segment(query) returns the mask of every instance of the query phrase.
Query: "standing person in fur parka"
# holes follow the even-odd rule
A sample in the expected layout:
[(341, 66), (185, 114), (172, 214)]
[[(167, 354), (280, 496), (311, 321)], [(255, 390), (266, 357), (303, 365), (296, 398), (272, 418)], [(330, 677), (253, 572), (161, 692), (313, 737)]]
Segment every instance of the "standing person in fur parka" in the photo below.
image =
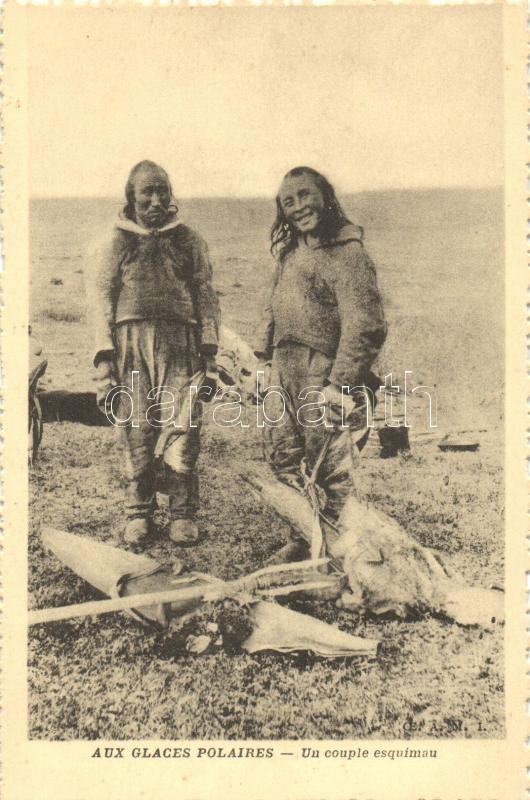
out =
[[(168, 174), (154, 162), (142, 161), (131, 170), (126, 187), (126, 205), (111, 234), (98, 249), (90, 266), (89, 299), (95, 337), (94, 363), (98, 382), (98, 402), (103, 406), (109, 391), (117, 385), (130, 387), (132, 371), (138, 373), (138, 391), (134, 391), (132, 421), (124, 427), (126, 441), (128, 485), (126, 505), (127, 517), (124, 539), (129, 545), (141, 547), (150, 536), (156, 489), (155, 448), (160, 435), (168, 433), (157, 418), (149, 419), (149, 410), (155, 402), (153, 391), (164, 386), (178, 392), (199, 368), (214, 373), (220, 315), (217, 297), (212, 287), (212, 271), (206, 243), (198, 234), (179, 221)], [(177, 544), (191, 544), (198, 540), (199, 532), (194, 518), (198, 508), (198, 480), (196, 464), (199, 453), (200, 413), (196, 402), (192, 427), (186, 433), (169, 437), (164, 450), (164, 471), (171, 518), (168, 537)], [(120, 397), (120, 419), (127, 419), (131, 413), (130, 401), (123, 393)], [(168, 398), (157, 396), (158, 403)]]
[[(299, 485), (301, 463), (310, 471), (318, 464), (318, 482), (326, 497), (326, 513), (336, 519), (351, 488), (351, 432), (328, 423), (316, 407), (308, 411), (307, 402), (317, 396), (332, 409), (342, 407), (342, 386), (362, 391), (365, 386), (373, 389), (375, 378), (370, 369), (385, 340), (387, 330), (374, 267), (362, 244), (363, 230), (348, 220), (328, 179), (310, 167), (296, 167), (285, 175), (276, 199), (277, 215), (271, 231), (271, 249), (276, 261), (274, 284), (269, 303), (266, 307), (263, 333), (255, 353), (265, 362), (272, 360), (270, 383), (280, 390), (270, 394), (269, 418), (281, 422), (264, 427), (264, 443), (267, 457), (279, 478), (291, 484)], [(328, 449), (322, 464), (318, 457), (325, 452), (324, 443)]]

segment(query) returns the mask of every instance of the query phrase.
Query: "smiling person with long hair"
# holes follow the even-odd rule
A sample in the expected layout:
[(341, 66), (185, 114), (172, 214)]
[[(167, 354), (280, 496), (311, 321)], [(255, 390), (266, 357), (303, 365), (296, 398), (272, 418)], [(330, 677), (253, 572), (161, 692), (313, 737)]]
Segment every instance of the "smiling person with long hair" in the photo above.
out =
[[(309, 167), (298, 167), (289, 171), (276, 198), (277, 215), (271, 231), (271, 251), (282, 263), (288, 253), (297, 247), (300, 234), (304, 237), (309, 236), (324, 245), (332, 245), (342, 227), (350, 226), (355, 234), (355, 240), (362, 240), (363, 231), (360, 227), (352, 225), (342, 208), (335, 194), (334, 188), (322, 174)], [(297, 200), (302, 203), (301, 207), (297, 204)]]
[(329, 181), (316, 170), (306, 166), (293, 168), (285, 175), (276, 199), (277, 215), (271, 231), (271, 251), (277, 263), (271, 299), (267, 307), (263, 335), (256, 352), (264, 361), (272, 359), (271, 383), (284, 389), (284, 400), (278, 392), (270, 394), (267, 415), (271, 419), (281, 416), (284, 401), (287, 406), (281, 425), (266, 425), (264, 430), (266, 454), (279, 477), (289, 483), (299, 483), (301, 460), (312, 470), (322, 452), (326, 436), (330, 437), (327, 454), (319, 468), (319, 483), (327, 497), (327, 513), (336, 518), (350, 488), (351, 450), (350, 432), (327, 427), (321, 413), (302, 413), (304, 404), (314, 399), (307, 394), (308, 389), (321, 391), (325, 402), (331, 405), (341, 403), (343, 386), (358, 387), (374, 384), (370, 369), (384, 342), (387, 331), (374, 267), (362, 244), (363, 231), (347, 218)]

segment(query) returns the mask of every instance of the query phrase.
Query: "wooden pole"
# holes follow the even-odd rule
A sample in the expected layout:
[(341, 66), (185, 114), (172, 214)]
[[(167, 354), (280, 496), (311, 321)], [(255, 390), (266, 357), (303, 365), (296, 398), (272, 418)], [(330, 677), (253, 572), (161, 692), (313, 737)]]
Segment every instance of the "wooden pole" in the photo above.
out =
[(315, 572), (315, 568), (329, 563), (329, 559), (321, 559), (315, 563), (309, 561), (264, 568), (248, 576), (229, 582), (215, 580), (209, 585), (203, 585), (187, 589), (179, 588), (122, 597), (91, 601), (52, 608), (33, 609), (28, 612), (28, 624), (31, 625), (80, 617), (110, 613), (155, 605), (195, 600), (204, 602), (217, 600), (239, 592), (257, 590), (257, 596), (273, 597), (299, 591), (306, 591), (322, 588), (330, 588), (334, 579), (323, 575), (322, 580), (302, 581), (288, 586), (256, 588), (256, 583), (265, 576), (274, 577), (275, 569), (279, 574), (304, 570)]
[(57, 607), (53, 608), (33, 609), (28, 612), (28, 621), (29, 625), (69, 619), (75, 617), (83, 617), (103, 614), (180, 601), (216, 599), (223, 596), (226, 592), (226, 585), (222, 582), (220, 586), (207, 587), (203, 586), (190, 589), (174, 589), (102, 600), (97, 600)]

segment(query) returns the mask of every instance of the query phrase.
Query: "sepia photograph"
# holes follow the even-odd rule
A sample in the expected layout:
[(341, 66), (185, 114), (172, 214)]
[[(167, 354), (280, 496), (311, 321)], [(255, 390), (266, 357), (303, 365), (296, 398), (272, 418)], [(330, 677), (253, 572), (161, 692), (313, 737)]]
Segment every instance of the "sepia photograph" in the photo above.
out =
[[(31, 606), (42, 611), (29, 631), (30, 736), (49, 739), (261, 739), (497, 737), (503, 736), (503, 376), (504, 372), (502, 90), (499, 8), (399, 11), (391, 28), (363, 10), (293, 12), (286, 29), (278, 12), (217, 17), (176, 14), (173, 22), (152, 10), (147, 41), (120, 15), (112, 13), (94, 38), (89, 14), (80, 14), (57, 49), (52, 16), (34, 11), (30, 17), (30, 141), (31, 372), (29, 595)], [(162, 594), (148, 607), (100, 602), (146, 592)], [(86, 65), (98, 61), (100, 71), (87, 83)], [(166, 57), (148, 58), (152, 43)], [(111, 57), (119, 27), (121, 40), (117, 56)]]
[[(506, 740), (506, 436), (507, 312), (504, 6), (294, 7), (289, 8), (31, 7), (25, 8), (29, 306), (25, 348), (29, 348), (27, 488), (27, 737), (29, 744), (83, 742), (92, 765), (113, 755), (139, 761), (249, 762), (326, 760), (330, 769), (360, 761), (437, 764), (443, 742)], [(74, 800), (110, 795), (85, 791)]]

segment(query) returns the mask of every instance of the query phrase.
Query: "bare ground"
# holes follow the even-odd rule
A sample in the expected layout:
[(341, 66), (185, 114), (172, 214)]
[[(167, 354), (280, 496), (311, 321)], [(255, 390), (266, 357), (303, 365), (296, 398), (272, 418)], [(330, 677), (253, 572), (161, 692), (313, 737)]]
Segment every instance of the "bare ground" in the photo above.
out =
[[(407, 623), (361, 619), (326, 602), (299, 608), (354, 633), (383, 641), (381, 660), (371, 665), (345, 659), (327, 662), (305, 657), (270, 655), (187, 655), (175, 648), (172, 638), (146, 632), (131, 619), (117, 615), (32, 628), (29, 643), (31, 735), (36, 738), (57, 739), (97, 738), (212, 739), (406, 737), (410, 735), (501, 737), (503, 712), (502, 629), (492, 632), (462, 628), (433, 618)], [(369, 499), (401, 522), (422, 544), (441, 548), (470, 582), (484, 585), (502, 580), (502, 556), (499, 467), (494, 447), (477, 454), (440, 454), (433, 445), (425, 445), (405, 459), (363, 459), (358, 483)], [(68, 423), (48, 426), (41, 460), (32, 472), (32, 527), (29, 538), (31, 605), (41, 607), (96, 598), (98, 594), (41, 549), (38, 532), (42, 522), (112, 543), (123, 526), (121, 460), (115, 430), (86, 429)], [(237, 476), (243, 459), (260, 458), (255, 431), (228, 431), (209, 426), (204, 442), (201, 525), (207, 537), (199, 547), (182, 552), (162, 535), (150, 552), (162, 561), (181, 556), (187, 565), (229, 579), (258, 568), (266, 557), (289, 538), (287, 526), (255, 502)], [(161, 525), (165, 512), (157, 512)]]

